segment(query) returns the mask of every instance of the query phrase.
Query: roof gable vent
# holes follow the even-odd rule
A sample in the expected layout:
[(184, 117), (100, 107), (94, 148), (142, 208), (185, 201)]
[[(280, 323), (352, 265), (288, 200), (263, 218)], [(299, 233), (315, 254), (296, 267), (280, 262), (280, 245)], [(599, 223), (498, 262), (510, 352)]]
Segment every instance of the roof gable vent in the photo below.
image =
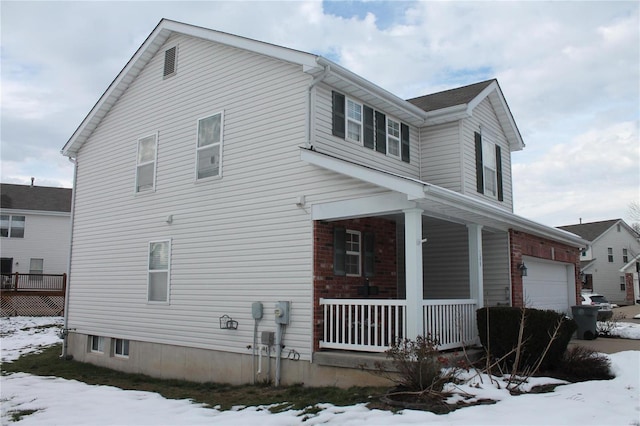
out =
[(164, 66), (163, 77), (170, 77), (176, 73), (176, 66), (177, 46), (175, 46), (170, 48), (165, 51), (165, 57)]

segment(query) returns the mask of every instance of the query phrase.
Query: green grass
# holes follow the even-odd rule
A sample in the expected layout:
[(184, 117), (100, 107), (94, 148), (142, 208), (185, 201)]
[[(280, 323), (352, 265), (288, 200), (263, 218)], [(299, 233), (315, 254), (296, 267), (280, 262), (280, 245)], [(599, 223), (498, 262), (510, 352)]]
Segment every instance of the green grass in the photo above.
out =
[[(333, 387), (323, 387), (313, 388), (300, 385), (276, 387), (264, 385), (245, 385), (239, 386), (217, 383), (198, 383), (179, 380), (159, 379), (144, 375), (123, 373), (110, 369), (76, 361), (65, 361), (60, 358), (61, 348), (59, 344), (45, 349), (41, 353), (24, 355), (11, 363), (1, 363), (2, 375), (15, 372), (23, 372), (41, 376), (55, 376), (84, 382), (88, 384), (113, 386), (123, 389), (156, 392), (167, 398), (174, 399), (187, 399), (224, 410), (237, 406), (271, 405), (270, 410), (274, 412), (292, 409), (305, 410), (301, 415), (309, 416), (313, 414), (317, 403), (331, 403), (338, 406), (343, 406), (370, 402), (385, 392), (387, 388), (367, 387), (355, 387), (344, 389)], [(21, 416), (30, 413), (17, 413)]]

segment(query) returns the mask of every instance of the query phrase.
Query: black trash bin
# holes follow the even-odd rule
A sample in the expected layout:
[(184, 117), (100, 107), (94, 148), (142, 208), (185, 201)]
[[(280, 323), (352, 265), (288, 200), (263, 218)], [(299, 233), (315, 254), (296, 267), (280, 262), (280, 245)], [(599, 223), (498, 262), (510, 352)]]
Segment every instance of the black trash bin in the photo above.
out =
[(599, 306), (581, 305), (579, 306), (572, 306), (572, 312), (574, 321), (577, 323), (577, 338), (583, 340), (593, 340), (598, 337), (597, 326), (597, 318)]

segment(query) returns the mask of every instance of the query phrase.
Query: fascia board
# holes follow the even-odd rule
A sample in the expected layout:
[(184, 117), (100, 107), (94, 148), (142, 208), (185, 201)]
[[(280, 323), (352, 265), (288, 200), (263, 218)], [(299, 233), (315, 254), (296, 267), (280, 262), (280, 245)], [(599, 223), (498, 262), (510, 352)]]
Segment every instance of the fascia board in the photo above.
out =
[(3, 208), (0, 210), (2, 214), (21, 215), (34, 215), (47, 216), (68, 217), (72, 216), (70, 212), (52, 211), (31, 210), (25, 209), (11, 209)]

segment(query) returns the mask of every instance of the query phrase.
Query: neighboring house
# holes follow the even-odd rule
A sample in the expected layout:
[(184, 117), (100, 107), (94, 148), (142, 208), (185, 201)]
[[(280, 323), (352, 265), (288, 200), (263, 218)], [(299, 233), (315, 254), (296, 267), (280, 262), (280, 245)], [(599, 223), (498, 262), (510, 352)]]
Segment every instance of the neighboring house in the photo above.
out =
[(1, 272), (4, 277), (15, 273), (28, 274), (62, 274), (67, 272), (68, 266), (70, 241), (71, 189), (61, 188), (8, 184), (2, 183), (0, 187), (0, 232)]
[(603, 295), (612, 303), (623, 304), (633, 304), (635, 300), (632, 293), (627, 293), (627, 285), (624, 272), (620, 270), (640, 254), (640, 235), (621, 219), (610, 220), (562, 226), (559, 228), (578, 235), (591, 242), (582, 252), (580, 257), (581, 267), (581, 275), (584, 288)]
[(626, 302), (632, 304), (640, 303), (640, 254), (632, 259), (620, 269), (620, 272), (624, 274), (626, 287)]
[[(525, 147), (498, 83), (493, 80), (406, 101), (323, 57), (169, 20), (162, 20), (105, 92), (63, 148), (63, 154), (76, 160), (75, 197), (65, 355), (111, 368), (166, 377), (239, 383), (266, 379), (267, 365), (256, 366), (268, 352), (275, 359), (274, 382), (346, 385), (375, 379), (357, 368), (370, 352), (382, 352), (397, 338), (434, 334), (445, 349), (476, 341), (475, 310), (485, 305), (527, 305), (566, 311), (577, 302), (579, 250), (588, 243), (576, 235), (530, 221), (513, 213), (511, 153)], [(352, 370), (343, 354), (360, 351)]]

